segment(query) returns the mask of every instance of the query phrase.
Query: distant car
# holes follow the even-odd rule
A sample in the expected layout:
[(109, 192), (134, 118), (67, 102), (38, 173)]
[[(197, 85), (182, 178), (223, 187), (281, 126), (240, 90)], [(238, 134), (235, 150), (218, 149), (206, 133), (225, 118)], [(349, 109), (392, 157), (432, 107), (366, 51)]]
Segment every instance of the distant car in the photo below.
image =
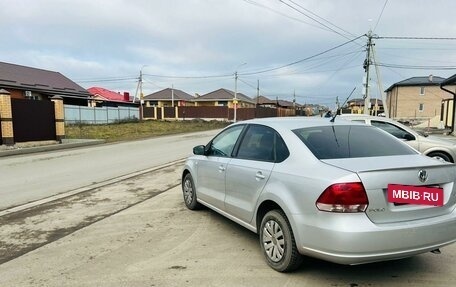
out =
[(401, 258), (432, 251), (456, 241), (456, 165), (424, 156), (386, 132), (368, 125), (343, 120), (337, 116), (333, 122), (327, 118), (280, 118), (258, 119), (235, 123), (224, 129), (207, 144), (194, 147), (192, 156), (186, 161), (182, 175), (183, 200), (189, 209), (197, 209), (203, 205), (208, 207), (252, 231), (258, 233), (261, 249), (266, 261), (273, 269), (283, 272), (298, 268), (305, 255), (343, 264), (357, 264)]
[(454, 163), (456, 159), (456, 145), (451, 141), (442, 139), (424, 134), (416, 131), (398, 122), (388, 118), (371, 116), (367, 115), (345, 114), (340, 117), (347, 120), (360, 122), (380, 128), (400, 139), (404, 141), (411, 146), (425, 155), (441, 160)]

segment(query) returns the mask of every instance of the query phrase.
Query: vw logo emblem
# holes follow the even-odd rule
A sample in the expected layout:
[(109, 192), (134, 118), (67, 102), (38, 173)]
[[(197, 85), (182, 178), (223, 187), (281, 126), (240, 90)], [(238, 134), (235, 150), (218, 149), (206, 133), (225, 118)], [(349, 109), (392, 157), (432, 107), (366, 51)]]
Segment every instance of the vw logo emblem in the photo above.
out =
[(427, 180), (428, 176), (427, 172), (424, 170), (420, 170), (418, 173), (419, 180), (422, 182), (425, 182)]

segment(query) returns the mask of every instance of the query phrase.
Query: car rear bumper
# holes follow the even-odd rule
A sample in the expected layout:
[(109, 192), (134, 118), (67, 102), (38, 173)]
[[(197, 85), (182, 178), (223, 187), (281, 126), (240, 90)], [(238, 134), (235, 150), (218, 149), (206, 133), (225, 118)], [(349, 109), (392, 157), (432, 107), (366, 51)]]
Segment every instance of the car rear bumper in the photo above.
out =
[(301, 254), (310, 256), (341, 264), (359, 264), (403, 258), (431, 251), (449, 244), (456, 242), (456, 213), (454, 210), (451, 214), (423, 220), (390, 224), (373, 224), (364, 213), (356, 214), (339, 214), (320, 212), (312, 216), (293, 216), (294, 222), (292, 223), (298, 249)]

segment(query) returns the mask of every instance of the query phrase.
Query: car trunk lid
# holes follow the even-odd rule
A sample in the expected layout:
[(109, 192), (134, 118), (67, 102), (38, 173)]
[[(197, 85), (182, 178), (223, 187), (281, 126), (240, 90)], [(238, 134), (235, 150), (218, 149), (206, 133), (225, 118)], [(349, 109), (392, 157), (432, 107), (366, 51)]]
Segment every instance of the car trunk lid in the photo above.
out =
[[(334, 159), (324, 160), (325, 163), (357, 173), (365, 188), (369, 201), (369, 205), (366, 213), (372, 222), (377, 223), (388, 223), (435, 217), (449, 213), (453, 211), (456, 205), (456, 193), (454, 184), (456, 175), (456, 165), (445, 163), (419, 155), (407, 155), (403, 156), (393, 156), (362, 158)], [(406, 187), (405, 197), (412, 196), (407, 192), (412, 192), (416, 189), (429, 188), (441, 188), (443, 191), (443, 206), (435, 206), (433, 202), (429, 201), (426, 205), (422, 204), (408, 203), (408, 204), (389, 202), (393, 200), (388, 200), (388, 184), (398, 185)], [(423, 182), (418, 174), (426, 172), (426, 180)], [(416, 194), (415, 197), (424, 196)], [(434, 199), (438, 195), (434, 195)]]

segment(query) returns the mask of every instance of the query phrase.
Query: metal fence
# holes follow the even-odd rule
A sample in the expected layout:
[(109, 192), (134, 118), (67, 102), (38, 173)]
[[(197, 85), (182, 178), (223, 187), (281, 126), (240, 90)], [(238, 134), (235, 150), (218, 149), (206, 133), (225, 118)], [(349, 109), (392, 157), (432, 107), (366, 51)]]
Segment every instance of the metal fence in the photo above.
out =
[(139, 119), (139, 108), (135, 107), (89, 107), (69, 105), (65, 105), (65, 123), (68, 124), (84, 123), (89, 124), (105, 124), (128, 120)]

